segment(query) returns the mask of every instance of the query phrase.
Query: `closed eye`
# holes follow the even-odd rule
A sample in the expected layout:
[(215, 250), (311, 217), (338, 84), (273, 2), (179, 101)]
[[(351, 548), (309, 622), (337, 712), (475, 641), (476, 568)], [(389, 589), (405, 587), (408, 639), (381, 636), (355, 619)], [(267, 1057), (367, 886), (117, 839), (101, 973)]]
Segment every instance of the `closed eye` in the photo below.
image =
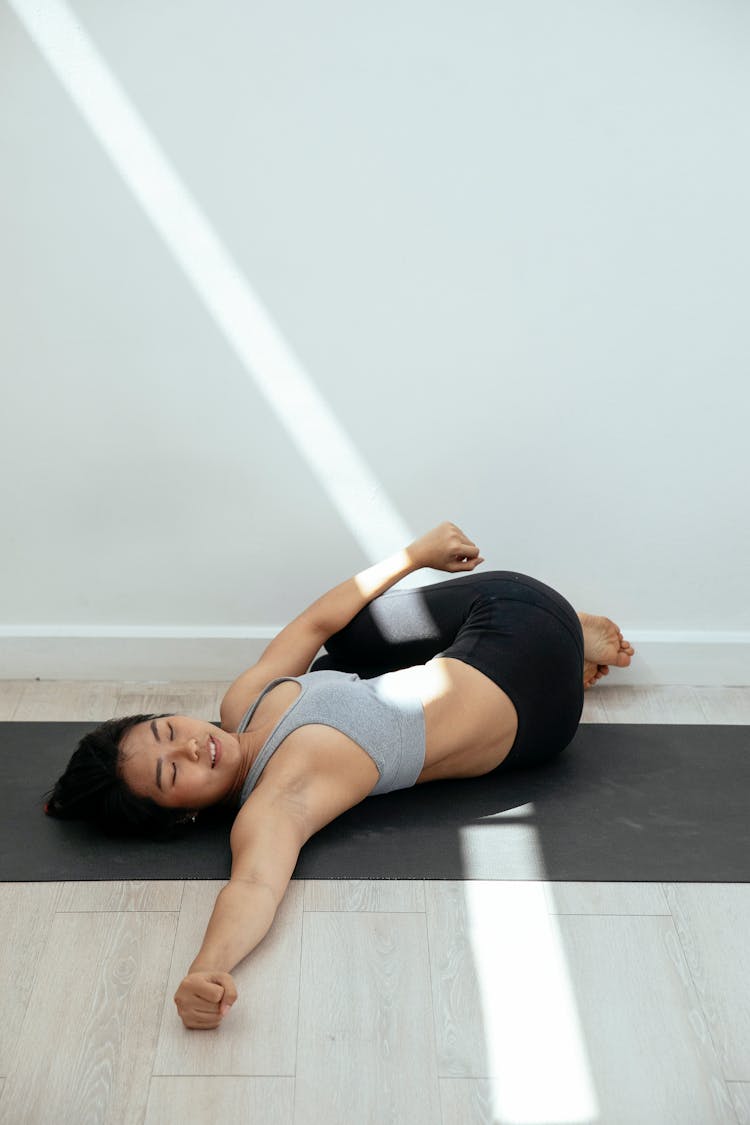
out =
[(172, 724), (168, 722), (167, 725), (169, 729), (170, 735), (170, 742), (174, 737), (174, 733), (173, 729)]
[(173, 766), (173, 786), (176, 782), (176, 772), (177, 774), (176, 768), (176, 764), (172, 762)]

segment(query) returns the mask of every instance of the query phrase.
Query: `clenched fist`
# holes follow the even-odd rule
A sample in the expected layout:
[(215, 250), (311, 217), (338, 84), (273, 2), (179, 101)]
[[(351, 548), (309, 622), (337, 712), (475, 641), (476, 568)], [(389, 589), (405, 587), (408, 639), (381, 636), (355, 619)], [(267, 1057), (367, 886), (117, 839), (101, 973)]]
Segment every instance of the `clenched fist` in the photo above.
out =
[(174, 997), (178, 1012), (186, 1028), (193, 1029), (212, 1029), (218, 1026), (237, 998), (237, 990), (231, 974), (223, 972), (195, 971), (188, 974), (182, 981)]
[(473, 570), (485, 560), (480, 556), (479, 549), (465, 534), (461, 529), (451, 522), (444, 522), (415, 541), (406, 549), (409, 557), (417, 566), (452, 572)]

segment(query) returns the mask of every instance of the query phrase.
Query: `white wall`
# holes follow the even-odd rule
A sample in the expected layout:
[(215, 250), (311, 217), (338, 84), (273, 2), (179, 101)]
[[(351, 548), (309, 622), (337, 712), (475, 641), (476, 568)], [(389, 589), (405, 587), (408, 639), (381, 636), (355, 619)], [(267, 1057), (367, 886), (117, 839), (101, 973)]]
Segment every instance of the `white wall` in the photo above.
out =
[[(748, 360), (750, 8), (727, 0), (673, 0), (440, 4), (419, 0), (366, 4), (340, 0), (269, 4), (197, 0), (163, 3), (75, 0), (74, 15), (379, 483), (380, 494), (414, 533), (450, 517), (479, 541), (490, 565), (529, 572), (559, 588), (577, 607), (611, 614), (644, 643), (641, 679), (750, 682), (748, 571)], [(361, 539), (342, 517), (67, 89), (13, 7), (0, 3), (0, 151), (2, 155), (1, 505), (0, 675), (232, 675), (237, 647), (201, 665), (202, 641), (163, 661), (137, 636), (182, 629), (187, 636), (220, 636), (231, 626), (266, 632), (368, 561)], [(654, 654), (671, 631), (678, 674)], [(98, 629), (105, 637), (76, 644), (53, 638)], [(365, 524), (378, 498), (364, 494), (358, 508)], [(129, 628), (137, 635), (127, 646), (106, 641)]]

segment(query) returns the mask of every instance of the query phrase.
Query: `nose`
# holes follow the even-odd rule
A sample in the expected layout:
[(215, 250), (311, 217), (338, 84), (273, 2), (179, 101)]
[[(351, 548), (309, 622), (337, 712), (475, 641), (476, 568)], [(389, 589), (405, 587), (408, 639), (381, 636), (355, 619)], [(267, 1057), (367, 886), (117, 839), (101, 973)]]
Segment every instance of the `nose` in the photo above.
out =
[(186, 757), (192, 760), (197, 760), (199, 756), (199, 748), (197, 739), (195, 736), (183, 739), (177, 746), (173, 746), (174, 753), (179, 757)]

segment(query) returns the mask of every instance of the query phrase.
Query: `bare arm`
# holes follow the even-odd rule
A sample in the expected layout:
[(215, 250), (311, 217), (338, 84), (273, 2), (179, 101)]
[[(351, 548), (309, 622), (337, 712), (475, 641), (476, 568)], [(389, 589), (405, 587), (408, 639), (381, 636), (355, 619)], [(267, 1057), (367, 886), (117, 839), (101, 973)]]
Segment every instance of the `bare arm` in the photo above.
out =
[(200, 951), (175, 993), (174, 1000), (185, 1027), (192, 1030), (208, 1030), (217, 1028), (237, 998), (237, 990), (230, 970), (259, 944), (270, 928), (275, 916), (277, 905), (264, 885), (231, 880), (218, 895)]
[(372, 780), (342, 768), (336, 761), (323, 770), (308, 757), (302, 757), (294, 774), (286, 770), (282, 787), (264, 776), (239, 812), (231, 832), (232, 868), (231, 880), (219, 894), (200, 950), (175, 995), (178, 1011), (186, 1027), (205, 1029), (217, 1027), (238, 995), (230, 973), (237, 964), (257, 947), (271, 926), (297, 862), (300, 849), (314, 833), (366, 797), (372, 786)]
[(256, 947), (267, 933), (274, 919), (278, 905), (268, 886), (248, 880), (231, 879), (218, 895), (201, 948), (188, 972), (223, 972), (228, 973)]
[(308, 608), (304, 613), (318, 629), (325, 640), (348, 624), (356, 614), (374, 599), (412, 572), (425, 567), (449, 571), (471, 570), (483, 561), (475, 544), (455, 525), (445, 522), (421, 537), (401, 551), (370, 567), (330, 590)]
[(309, 831), (302, 813), (303, 806), (295, 799), (259, 786), (245, 803), (235, 822), (231, 837), (233, 859), (231, 879), (218, 895), (201, 947), (174, 997), (180, 1015), (187, 1028), (208, 1029), (218, 1026), (238, 995), (230, 973), (264, 938), (271, 926)]

